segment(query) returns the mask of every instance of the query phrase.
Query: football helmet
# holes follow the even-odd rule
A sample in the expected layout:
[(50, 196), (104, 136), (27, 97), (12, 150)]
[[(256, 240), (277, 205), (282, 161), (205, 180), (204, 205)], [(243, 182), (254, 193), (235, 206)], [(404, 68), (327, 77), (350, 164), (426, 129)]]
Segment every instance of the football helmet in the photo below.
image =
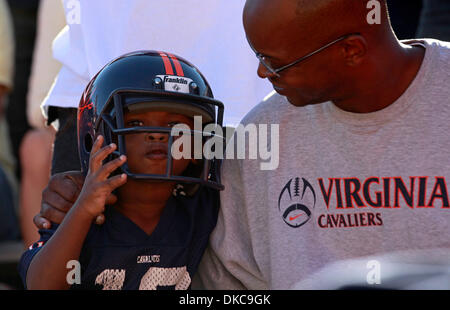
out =
[(171, 135), (172, 128), (156, 127), (125, 127), (124, 120), (124, 112), (139, 108), (150, 110), (164, 111), (191, 116), (202, 116), (203, 125), (201, 133), (191, 129), (189, 135), (201, 134), (203, 143), (213, 137), (224, 138), (213, 133), (207, 134), (203, 132), (204, 125), (213, 124), (222, 127), (224, 106), (220, 101), (214, 99), (212, 91), (206, 79), (196, 67), (181, 57), (166, 52), (154, 51), (138, 51), (126, 54), (110, 62), (90, 81), (85, 90), (80, 101), (78, 111), (78, 138), (79, 156), (82, 169), (86, 175), (89, 168), (90, 151), (94, 140), (100, 134), (105, 137), (105, 145), (116, 143), (118, 148), (108, 160), (116, 158), (122, 154), (126, 155), (125, 135), (147, 132), (151, 133), (168, 134), (168, 140), (166, 174), (143, 174), (131, 172), (126, 162), (120, 169), (131, 178), (145, 180), (173, 181), (179, 184), (185, 183), (197, 185), (205, 185), (215, 189), (223, 190), (220, 178), (220, 159), (207, 159), (203, 156), (196, 166), (184, 175), (172, 175), (172, 157), (171, 150), (174, 139)]

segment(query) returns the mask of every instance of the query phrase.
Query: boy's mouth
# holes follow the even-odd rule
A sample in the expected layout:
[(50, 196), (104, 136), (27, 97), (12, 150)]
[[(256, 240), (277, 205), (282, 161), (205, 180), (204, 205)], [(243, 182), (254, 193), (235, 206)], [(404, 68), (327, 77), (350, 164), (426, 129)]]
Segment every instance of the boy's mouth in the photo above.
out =
[(154, 146), (150, 146), (148, 150), (146, 151), (145, 156), (147, 158), (155, 160), (160, 159), (166, 159), (167, 157), (167, 145), (152, 145)]

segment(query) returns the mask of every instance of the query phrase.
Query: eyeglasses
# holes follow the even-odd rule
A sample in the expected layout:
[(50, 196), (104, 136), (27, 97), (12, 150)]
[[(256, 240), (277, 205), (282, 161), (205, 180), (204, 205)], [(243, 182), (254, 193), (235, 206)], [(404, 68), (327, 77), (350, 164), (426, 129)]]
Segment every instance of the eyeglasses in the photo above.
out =
[(336, 43), (354, 35), (358, 35), (358, 33), (351, 33), (353, 34), (348, 34), (341, 37), (306, 55), (288, 64), (278, 68), (274, 69), (270, 62), (270, 61), (267, 57), (262, 54), (257, 52), (250, 43), (250, 46), (255, 53), (261, 64), (272, 74), (278, 77), (280, 77), (279, 72), (280, 72), (298, 64), (299, 63), (303, 61), (320, 52)]

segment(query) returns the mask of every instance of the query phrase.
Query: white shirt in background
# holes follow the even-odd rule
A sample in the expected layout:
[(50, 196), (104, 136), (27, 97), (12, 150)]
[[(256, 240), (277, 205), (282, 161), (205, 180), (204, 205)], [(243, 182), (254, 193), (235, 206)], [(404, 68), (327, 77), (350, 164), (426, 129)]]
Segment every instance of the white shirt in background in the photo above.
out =
[(177, 0), (156, 1), (152, 0), (75, 0), (64, 0), (66, 15), (68, 26), (62, 31), (54, 42), (53, 50), (55, 58), (61, 62), (63, 66), (53, 88), (44, 102), (44, 106), (77, 107), (83, 90), (90, 79), (106, 64), (113, 59), (128, 52), (139, 50), (159, 50), (171, 52), (193, 63), (205, 76), (213, 89), (214, 97), (225, 104), (225, 125), (236, 125), (248, 111), (265, 97), (271, 89), (271, 84), (258, 78), (256, 73), (258, 62), (256, 57), (247, 44), (242, 22), (242, 13), (245, 0), (187, 0), (183, 1)]

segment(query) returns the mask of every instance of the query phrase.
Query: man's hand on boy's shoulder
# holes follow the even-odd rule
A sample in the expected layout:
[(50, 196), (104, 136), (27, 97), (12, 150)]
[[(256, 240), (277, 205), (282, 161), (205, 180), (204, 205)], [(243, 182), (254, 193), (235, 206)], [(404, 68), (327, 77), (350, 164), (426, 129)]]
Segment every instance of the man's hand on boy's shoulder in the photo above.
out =
[(69, 210), (75, 202), (80, 192), (84, 182), (84, 175), (79, 171), (70, 171), (53, 175), (50, 180), (42, 195), (42, 201), (40, 213), (35, 216), (33, 220), (36, 226), (40, 229), (45, 229), (50, 227), (50, 222), (60, 224)]
[[(78, 171), (70, 171), (53, 175), (50, 180), (48, 185), (43, 191), (41, 208), (40, 213), (35, 216), (33, 220), (38, 229), (46, 229), (50, 228), (50, 222), (60, 224), (63, 220), (66, 214), (76, 201), (80, 193), (84, 183), (84, 176), (82, 172)], [(112, 194), (108, 197), (107, 204), (113, 204), (117, 201), (117, 197)], [(99, 215), (96, 220), (96, 224), (100, 225), (104, 223), (104, 215)]]
[(67, 172), (59, 173), (52, 176), (47, 186), (42, 193), (42, 198), (41, 211), (33, 219), (35, 225), (40, 229), (45, 229), (50, 227), (50, 222), (60, 224), (69, 210), (77, 199), (84, 182), (84, 176), (81, 171), (69, 171)]

